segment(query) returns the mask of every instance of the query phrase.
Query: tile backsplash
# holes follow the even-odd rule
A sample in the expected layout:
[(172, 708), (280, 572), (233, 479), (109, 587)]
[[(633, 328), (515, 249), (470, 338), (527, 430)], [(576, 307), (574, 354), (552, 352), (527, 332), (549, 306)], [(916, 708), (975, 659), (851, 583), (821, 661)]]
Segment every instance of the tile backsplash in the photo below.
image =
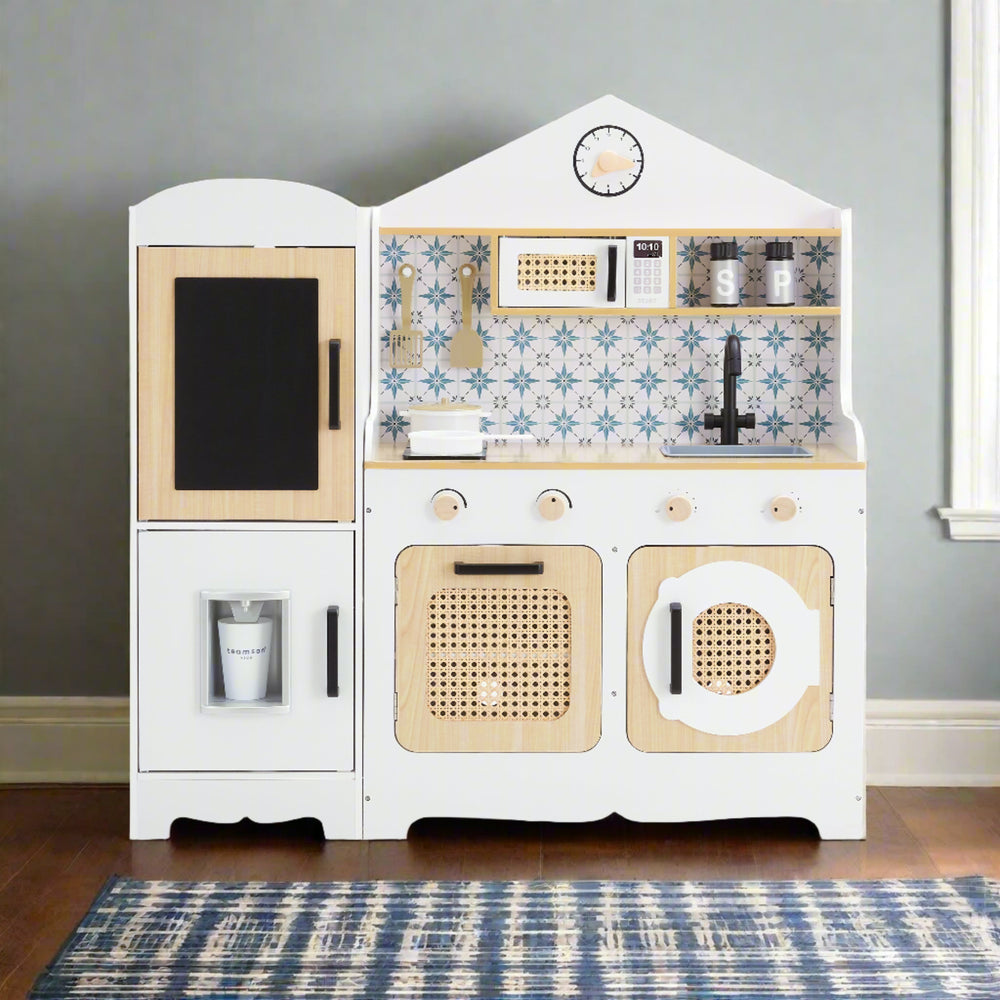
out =
[[(405, 442), (407, 424), (400, 414), (412, 403), (448, 399), (480, 403), (489, 414), (485, 422), (491, 433), (530, 433), (544, 443), (701, 443), (718, 438), (702, 429), (704, 412), (721, 410), (723, 345), (728, 334), (736, 332), (742, 339), (743, 374), (739, 386), (739, 410), (757, 413), (757, 428), (740, 435), (747, 442), (803, 443), (828, 441), (834, 416), (836, 319), (799, 316), (494, 316), (490, 311), (490, 241), (488, 236), (394, 235), (381, 238), (379, 275), (380, 317), (379, 429), (382, 440)], [(417, 268), (411, 325), (424, 333), (423, 366), (410, 370), (390, 367), (389, 334), (399, 326), (401, 294), (396, 269), (405, 261)], [(819, 304), (835, 304), (837, 240), (800, 238), (795, 246), (800, 300), (813, 305), (808, 289), (817, 286), (830, 299)], [(449, 368), (449, 343), (462, 322), (458, 267), (469, 260), (480, 269), (474, 286), (472, 326), (484, 342), (482, 369)], [(686, 263), (684, 237), (677, 240), (678, 305), (686, 305), (680, 289), (707, 287), (708, 238), (696, 237)], [(763, 259), (763, 238), (741, 241), (748, 305), (756, 301), (756, 258)], [(814, 258), (807, 256), (805, 244), (814, 246)]]

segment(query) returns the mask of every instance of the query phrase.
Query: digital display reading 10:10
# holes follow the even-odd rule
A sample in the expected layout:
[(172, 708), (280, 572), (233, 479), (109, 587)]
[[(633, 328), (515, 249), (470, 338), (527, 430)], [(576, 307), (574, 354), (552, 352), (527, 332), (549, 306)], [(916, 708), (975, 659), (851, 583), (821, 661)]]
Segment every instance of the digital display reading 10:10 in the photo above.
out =
[(633, 254), (634, 258), (658, 258), (662, 257), (663, 249), (663, 244), (662, 240), (635, 240), (633, 246)]

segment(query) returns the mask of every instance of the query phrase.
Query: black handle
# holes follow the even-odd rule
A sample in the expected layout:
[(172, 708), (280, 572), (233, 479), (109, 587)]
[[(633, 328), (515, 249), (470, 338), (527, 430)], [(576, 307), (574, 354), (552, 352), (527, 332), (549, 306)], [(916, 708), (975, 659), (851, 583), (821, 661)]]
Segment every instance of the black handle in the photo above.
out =
[(613, 244), (608, 246), (608, 265), (607, 298), (607, 302), (615, 302), (617, 295), (617, 262), (618, 246)]
[(454, 564), (454, 571), (456, 575), (542, 575), (544, 571), (544, 565), (542, 561), (526, 563), (468, 563), (457, 561)]
[(669, 691), (672, 695), (681, 694), (682, 690), (681, 643), (682, 636), (681, 615), (681, 604), (673, 601), (670, 605), (671, 629), (671, 646), (670, 679)]
[(327, 610), (327, 697), (339, 697), (338, 660), (339, 606), (329, 606)]
[(338, 431), (341, 427), (340, 404), (340, 372), (341, 340), (332, 338), (329, 342), (329, 429)]

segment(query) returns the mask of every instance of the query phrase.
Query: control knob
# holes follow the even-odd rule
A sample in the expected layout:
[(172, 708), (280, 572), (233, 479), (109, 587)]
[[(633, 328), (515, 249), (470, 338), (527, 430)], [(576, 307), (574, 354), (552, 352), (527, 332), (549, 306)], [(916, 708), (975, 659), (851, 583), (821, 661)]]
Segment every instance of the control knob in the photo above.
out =
[(544, 491), (536, 499), (537, 508), (542, 517), (550, 521), (554, 521), (563, 517), (571, 505), (568, 496), (560, 490), (553, 489)]
[(790, 520), (795, 517), (798, 511), (798, 504), (792, 497), (786, 496), (779, 496), (772, 499), (769, 508), (771, 514), (775, 520), (785, 522)]
[(440, 520), (447, 521), (456, 517), (467, 505), (465, 499), (462, 494), (455, 490), (449, 489), (444, 489), (435, 493), (431, 499), (432, 508), (435, 514)]
[(670, 498), (666, 501), (665, 510), (668, 518), (676, 522), (681, 522), (686, 520), (691, 516), (693, 509), (691, 501), (686, 497), (678, 495)]

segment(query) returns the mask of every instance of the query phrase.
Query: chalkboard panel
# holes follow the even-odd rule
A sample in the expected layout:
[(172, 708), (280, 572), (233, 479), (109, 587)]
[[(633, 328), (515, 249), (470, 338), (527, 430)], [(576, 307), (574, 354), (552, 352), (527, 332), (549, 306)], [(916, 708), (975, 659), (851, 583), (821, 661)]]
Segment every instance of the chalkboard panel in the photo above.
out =
[(314, 278), (175, 278), (175, 488), (181, 490), (318, 490), (319, 374), (318, 311), (318, 280)]

